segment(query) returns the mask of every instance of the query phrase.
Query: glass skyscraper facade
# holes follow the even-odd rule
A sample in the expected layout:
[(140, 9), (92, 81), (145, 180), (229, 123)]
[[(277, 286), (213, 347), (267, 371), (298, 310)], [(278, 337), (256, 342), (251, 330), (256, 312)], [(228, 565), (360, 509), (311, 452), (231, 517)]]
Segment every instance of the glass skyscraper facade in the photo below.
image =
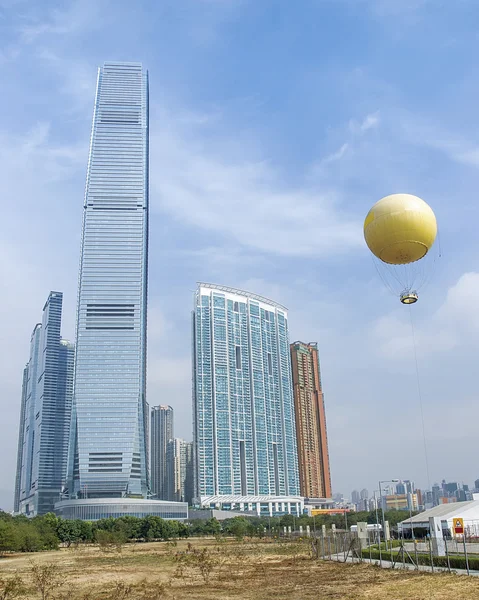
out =
[(151, 425), (150, 429), (151, 445), (151, 491), (154, 498), (161, 500), (171, 500), (169, 493), (169, 472), (167, 464), (167, 451), (169, 441), (173, 439), (173, 407), (166, 405), (160, 405), (152, 408), (151, 413)]
[(191, 504), (193, 497), (193, 446), (192, 442), (187, 442), (179, 438), (173, 438), (168, 442), (167, 455), (168, 483), (168, 500), (182, 502), (187, 502)]
[(35, 326), (31, 339), (29, 361), (24, 370), (23, 378), (16, 483), (14, 505), (15, 511), (30, 516), (40, 515), (52, 511), (65, 484), (72, 399), (74, 352), (74, 345), (60, 338), (63, 296), (61, 292), (51, 292), (43, 309), (42, 323)]
[(84, 206), (82, 242), (77, 315), (75, 381), (69, 461), (68, 492), (71, 499), (91, 498), (145, 497), (148, 489), (146, 438), (146, 336), (148, 217), (148, 75), (138, 63), (107, 62), (99, 69), (92, 129)]
[(193, 317), (193, 390), (195, 485), (195, 497), (219, 495), (261, 495), (290, 496), (299, 494), (299, 482), (288, 331), (287, 310), (279, 304), (265, 298), (236, 289), (201, 283), (196, 290)]

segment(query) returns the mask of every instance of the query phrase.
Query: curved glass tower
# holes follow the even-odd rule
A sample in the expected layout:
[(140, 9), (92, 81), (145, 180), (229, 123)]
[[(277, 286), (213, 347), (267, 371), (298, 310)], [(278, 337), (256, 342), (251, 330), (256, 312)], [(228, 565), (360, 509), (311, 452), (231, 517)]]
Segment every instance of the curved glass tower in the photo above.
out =
[(287, 310), (279, 304), (265, 298), (237, 289), (200, 283), (196, 292), (193, 316), (193, 396), (196, 496), (229, 495), (245, 496), (250, 495), (282, 496), (299, 494), (299, 484), (297, 452), (288, 332)]
[(145, 497), (147, 493), (146, 424), (146, 335), (148, 220), (148, 76), (141, 64), (108, 62), (99, 69), (90, 148), (85, 197), (77, 316), (75, 382), (69, 460), (68, 494), (70, 498)]

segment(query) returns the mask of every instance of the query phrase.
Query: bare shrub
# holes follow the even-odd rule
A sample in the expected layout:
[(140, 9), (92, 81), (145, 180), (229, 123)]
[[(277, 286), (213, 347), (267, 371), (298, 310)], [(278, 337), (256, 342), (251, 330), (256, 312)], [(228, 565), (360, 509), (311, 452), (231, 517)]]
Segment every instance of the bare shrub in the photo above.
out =
[(107, 597), (110, 600), (124, 600), (128, 598), (132, 597), (133, 591), (133, 586), (129, 584), (122, 580), (118, 580), (114, 585), (114, 588)]
[(214, 569), (218, 564), (218, 560), (210, 553), (209, 553), (207, 548), (204, 548), (203, 550), (195, 554), (195, 566), (197, 567), (201, 574), (205, 583), (208, 583), (211, 575)]
[(111, 552), (116, 550), (117, 552), (121, 553), (124, 545), (125, 545), (125, 540), (124, 535), (120, 532), (113, 532), (102, 530), (97, 530), (95, 536), (97, 542), (101, 551), (104, 552)]
[(0, 600), (13, 600), (13, 599), (25, 597), (26, 589), (23, 580), (17, 575), (13, 577), (6, 579), (0, 577)]
[(53, 591), (62, 585), (60, 580), (61, 573), (58, 567), (52, 563), (41, 565), (32, 561), (31, 562), (31, 575), (32, 583), (35, 588), (40, 594), (42, 600), (53, 600)]
[(170, 584), (160, 580), (152, 582), (148, 582), (146, 579), (141, 582), (135, 587), (135, 591), (138, 592), (137, 598), (143, 600), (162, 600), (166, 598)]

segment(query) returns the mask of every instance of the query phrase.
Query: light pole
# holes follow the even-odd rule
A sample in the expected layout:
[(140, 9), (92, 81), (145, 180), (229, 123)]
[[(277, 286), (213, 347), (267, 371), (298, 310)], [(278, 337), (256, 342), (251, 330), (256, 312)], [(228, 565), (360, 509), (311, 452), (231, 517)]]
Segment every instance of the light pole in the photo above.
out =
[(400, 479), (393, 479), (389, 480), (379, 481), (379, 494), (381, 502), (382, 522), (383, 534), (385, 542), (386, 548), (387, 551), (387, 545), (385, 525), (385, 516), (384, 514), (385, 512), (382, 500), (382, 491), (381, 484), (384, 483), (399, 483)]

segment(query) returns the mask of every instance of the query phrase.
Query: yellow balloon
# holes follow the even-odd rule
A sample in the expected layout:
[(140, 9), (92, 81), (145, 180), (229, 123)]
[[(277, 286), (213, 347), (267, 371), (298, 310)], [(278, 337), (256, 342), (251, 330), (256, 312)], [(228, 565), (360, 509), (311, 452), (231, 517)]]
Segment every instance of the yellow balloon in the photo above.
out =
[(434, 213), (427, 203), (418, 197), (408, 194), (394, 194), (385, 197), (378, 201), (371, 209), (366, 217), (364, 224), (364, 235), (366, 243), (373, 254), (382, 261), (389, 264), (398, 265), (408, 264), (419, 260), (425, 256), (434, 243), (437, 233), (437, 223)]

